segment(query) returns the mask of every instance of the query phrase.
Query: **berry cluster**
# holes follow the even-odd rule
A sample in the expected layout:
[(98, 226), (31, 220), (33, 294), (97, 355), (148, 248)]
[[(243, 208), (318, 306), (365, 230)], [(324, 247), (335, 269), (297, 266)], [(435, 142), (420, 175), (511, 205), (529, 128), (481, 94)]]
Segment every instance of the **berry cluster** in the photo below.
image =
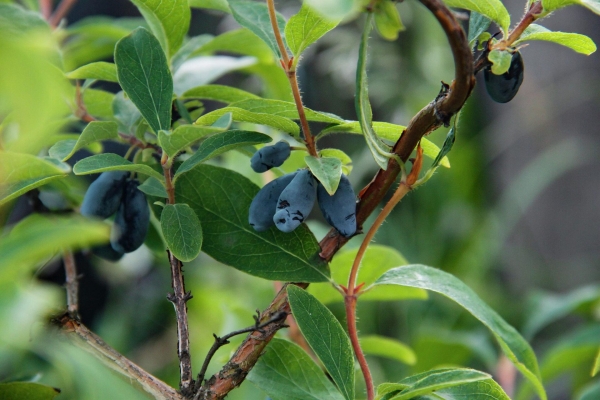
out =
[(110, 244), (93, 248), (92, 252), (98, 256), (114, 262), (121, 258), (123, 254), (133, 252), (143, 244), (149, 226), (150, 212), (144, 193), (138, 190), (139, 182), (134, 179), (128, 179), (129, 173), (120, 171), (102, 173), (89, 187), (85, 195), (80, 211), (83, 216), (105, 219), (116, 213), (111, 232)]
[[(327, 222), (338, 230), (343, 236), (348, 237), (354, 235), (357, 229), (356, 218), (356, 198), (352, 187), (347, 177), (342, 175), (337, 191), (331, 196), (307, 168), (280, 177), (270, 182), (261, 189), (254, 198), (249, 208), (249, 223), (258, 232), (264, 231), (274, 225), (283, 232), (290, 232), (297, 228), (310, 213), (316, 200)], [(251, 159), (251, 166), (255, 172), (264, 172), (270, 168), (280, 166), (290, 156), (290, 147), (284, 140), (272, 146), (266, 146), (257, 151)]]

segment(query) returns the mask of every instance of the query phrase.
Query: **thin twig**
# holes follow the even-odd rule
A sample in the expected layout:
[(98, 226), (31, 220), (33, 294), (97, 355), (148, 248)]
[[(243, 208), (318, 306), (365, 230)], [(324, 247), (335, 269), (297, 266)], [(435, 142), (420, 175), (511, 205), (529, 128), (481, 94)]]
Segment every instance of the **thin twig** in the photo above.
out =
[(63, 260), (66, 278), (65, 282), (67, 298), (67, 309), (70, 316), (74, 318), (79, 318), (78, 293), (79, 285), (76, 265), (73, 253), (69, 250), (65, 250), (63, 253)]
[(299, 87), (294, 59), (289, 57), (277, 23), (274, 0), (267, 0), (268, 11), (271, 24), (281, 56), (280, 62), (282, 67), (288, 78), (294, 99), (307, 148), (309, 154), (315, 157), (318, 157), (315, 141), (310, 129), (303, 105)]
[[(451, 116), (461, 109), (476, 83), (473, 73), (473, 58), (465, 33), (450, 11), (441, 0), (420, 0), (436, 17), (447, 35), (455, 62), (455, 79), (445, 95), (424, 107), (411, 121), (394, 147), (394, 152), (399, 155), (403, 162), (406, 162), (422, 137), (441, 126)], [(281, 323), (272, 323), (265, 334), (250, 334), (236, 351), (230, 361), (202, 387), (203, 395), (200, 399), (222, 399), (232, 390), (241, 384), (270, 340), (279, 328)], [(362, 191), (357, 209), (357, 222), (360, 227), (380, 203), (400, 172), (399, 164), (393, 159), (389, 161), (387, 169), (379, 171), (372, 182)], [(319, 256), (329, 261), (333, 256), (348, 240), (339, 234), (336, 229), (332, 229), (320, 243), (322, 250)], [(263, 315), (272, 315), (280, 311), (290, 312), (285, 287), (277, 295)], [(309, 284), (301, 284), (304, 289)]]
[[(208, 353), (205, 359), (201, 369), (197, 377), (196, 383), (199, 388), (204, 381), (206, 371), (211, 360), (218, 349), (223, 346), (230, 343), (229, 339), (238, 335), (255, 331), (261, 332), (263, 328), (272, 323), (283, 320), (287, 317), (287, 313), (284, 312), (273, 315), (268, 321), (260, 322), (260, 312), (258, 309), (255, 317), (255, 324), (252, 326), (231, 332), (219, 338), (216, 334), (213, 334), (215, 340)], [(199, 398), (201, 392), (198, 392), (195, 398)]]
[(101, 338), (91, 331), (77, 319), (66, 313), (61, 316), (52, 320), (52, 322), (61, 328), (61, 331), (83, 349), (89, 352), (99, 359), (107, 366), (136, 382), (148, 393), (152, 395), (155, 399), (166, 400), (183, 400), (183, 398), (176, 390), (152, 375), (122, 355), (103, 341)]
[(65, 18), (68, 13), (78, 0), (62, 0), (54, 12), (48, 20), (51, 26), (56, 27), (60, 22), (64, 18)]
[[(193, 394), (194, 386), (192, 371), (187, 310), (187, 301), (192, 298), (191, 292), (186, 292), (183, 271), (183, 263), (178, 259), (167, 249), (168, 257), (171, 269), (171, 276), (173, 292), (167, 295), (167, 299), (173, 304), (176, 315), (178, 342), (177, 347), (180, 369), (180, 390), (183, 396), (187, 398)], [(168, 204), (175, 204), (174, 187), (172, 181), (171, 163), (165, 152), (161, 161), (163, 168), (166, 184), (166, 189), (168, 196)]]
[(39, 0), (39, 3), (40, 11), (44, 19), (48, 21), (49, 20), (52, 13), (52, 0)]

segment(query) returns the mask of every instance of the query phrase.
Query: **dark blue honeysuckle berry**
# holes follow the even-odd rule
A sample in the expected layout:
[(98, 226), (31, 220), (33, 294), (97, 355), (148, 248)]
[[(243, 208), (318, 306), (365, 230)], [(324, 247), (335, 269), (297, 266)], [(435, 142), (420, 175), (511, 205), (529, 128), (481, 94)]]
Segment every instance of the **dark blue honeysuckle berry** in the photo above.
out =
[(484, 70), (484, 77), (486, 89), (489, 95), (495, 102), (502, 103), (506, 103), (513, 99), (517, 93), (522, 83), (524, 74), (524, 63), (520, 52), (517, 51), (512, 54), (511, 64), (508, 71), (501, 75), (494, 74), (489, 67)]
[(277, 211), (273, 217), (273, 221), (278, 229), (284, 232), (290, 232), (297, 228), (309, 215), (314, 205), (316, 198), (316, 193), (317, 181), (309, 170), (300, 170), (286, 188), (282, 191), (277, 202)]
[(335, 193), (331, 196), (321, 184), (318, 184), (317, 193), (317, 200), (322, 213), (329, 224), (334, 227), (345, 237), (349, 237), (355, 234), (357, 229), (356, 214), (356, 197), (353, 189), (347, 176), (342, 174), (339, 185)]
[(289, 143), (283, 140), (271, 146), (265, 146), (258, 150), (251, 158), (251, 166), (254, 171), (260, 173), (264, 172), (272, 168), (281, 166), (289, 157), (291, 153), (291, 149)]
[(111, 244), (113, 249), (118, 252), (127, 253), (132, 252), (139, 248), (144, 242), (148, 230), (150, 215), (150, 210), (144, 193), (138, 190), (139, 181), (135, 180), (130, 180), (125, 187), (121, 204), (117, 212), (111, 234)]
[(286, 188), (296, 175), (296, 172), (294, 172), (280, 177), (270, 182), (261, 189), (253, 199), (249, 209), (249, 223), (256, 231), (261, 232), (267, 230), (274, 224), (273, 217), (276, 211), (277, 202), (282, 191)]
[(80, 210), (81, 214), (85, 216), (105, 219), (114, 214), (120, 205), (126, 180), (129, 173), (122, 171), (112, 171), (102, 173), (89, 187), (84, 197)]

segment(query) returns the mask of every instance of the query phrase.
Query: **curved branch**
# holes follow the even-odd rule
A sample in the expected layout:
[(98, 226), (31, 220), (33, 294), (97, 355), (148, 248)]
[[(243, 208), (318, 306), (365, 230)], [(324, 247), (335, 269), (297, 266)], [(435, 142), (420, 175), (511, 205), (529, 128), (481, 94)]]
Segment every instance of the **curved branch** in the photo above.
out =
[[(451, 117), (463, 107), (475, 84), (472, 54), (465, 33), (449, 9), (439, 0), (420, 0), (434, 15), (446, 33), (453, 54), (455, 65), (455, 79), (446, 90), (414, 116), (393, 149), (403, 161), (407, 160), (421, 138), (448, 122)], [(223, 399), (231, 390), (240, 385), (256, 362), (275, 333), (283, 326), (283, 322), (275, 322), (265, 327), (263, 332), (254, 331), (245, 340), (222, 370), (213, 376), (201, 389), (200, 399)], [(380, 203), (400, 172), (400, 168), (396, 160), (390, 159), (387, 170), (380, 170), (371, 183), (360, 192), (357, 208), (357, 222), (360, 227)], [(349, 239), (342, 236), (333, 228), (321, 242), (321, 257), (329, 261), (333, 256)], [(285, 285), (262, 315), (261, 321), (267, 320), (277, 313), (290, 311)], [(301, 284), (301, 288), (309, 285)]]

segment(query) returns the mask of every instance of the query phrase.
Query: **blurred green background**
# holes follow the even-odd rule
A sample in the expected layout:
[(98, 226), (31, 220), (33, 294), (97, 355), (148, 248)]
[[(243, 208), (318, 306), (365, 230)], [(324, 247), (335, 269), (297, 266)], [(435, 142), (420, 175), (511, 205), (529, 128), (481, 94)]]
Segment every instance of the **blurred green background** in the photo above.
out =
[[(574, 398), (574, 393), (590, 382), (591, 361), (599, 345), (600, 291), (595, 289), (600, 279), (600, 160), (600, 53), (587, 57), (550, 43), (536, 42), (521, 50), (525, 61), (525, 80), (516, 98), (508, 104), (494, 104), (486, 95), (481, 77), (464, 110), (450, 158), (452, 169), (440, 168), (432, 180), (403, 200), (376, 236), (375, 243), (395, 247), (409, 262), (426, 264), (452, 272), (468, 284), (504, 318), (522, 332), (527, 320), (565, 302), (546, 293), (563, 294), (589, 286), (592, 295), (581, 295), (569, 315), (528, 336), (548, 374), (560, 377), (549, 381), (548, 392), (552, 400)], [(144, 247), (113, 265), (79, 252), (75, 257), (81, 273), (81, 312), (83, 321), (112, 346), (146, 369), (176, 387), (178, 380), (174, 312), (165, 295), (171, 290), (167, 258)], [(45, 328), (44, 320), (63, 309), (63, 276), (61, 258), (55, 258), (21, 280), (13, 292), (0, 294), (3, 312), (0, 327), (0, 380), (33, 379), (62, 389), (61, 399), (134, 399), (147, 397), (94, 359)], [(433, 295), (427, 300), (359, 304), (359, 328), (362, 334), (375, 333), (399, 339), (414, 349), (418, 360), (413, 366), (382, 358), (369, 358), (376, 382), (395, 381), (408, 374), (443, 365), (464, 365), (490, 372), (501, 382), (508, 370), (499, 363), (497, 346), (478, 322), (448, 300)], [(370, 93), (375, 120), (406, 125), (412, 116), (438, 94), (440, 81), (451, 82), (454, 67), (444, 34), (431, 14), (415, 0), (397, 4), (406, 29), (394, 43), (383, 40), (374, 31), (370, 45)], [(185, 266), (187, 288), (194, 296), (189, 308), (193, 364), (196, 372), (213, 340), (212, 333), (221, 334), (253, 324), (253, 310), (267, 307), (274, 294), (273, 283), (251, 277), (203, 256)], [(299, 78), (305, 104), (312, 109), (334, 113), (354, 121), (354, 80), (362, 18), (340, 26), (310, 48), (300, 65)], [(361, 136), (337, 135), (325, 138), (319, 147), (340, 147), (355, 160), (351, 180), (357, 190), (369, 182), (377, 169)], [(126, 0), (99, 1), (79, 0), (66, 21), (76, 29), (97, 16), (108, 18), (139, 17), (137, 9)], [(550, 29), (586, 34), (600, 44), (600, 19), (582, 7), (568, 7), (542, 23)], [(95, 60), (111, 60), (113, 42), (78, 48), (76, 39), (61, 42), (71, 57), (65, 57), (66, 71)], [(221, 12), (194, 10), (190, 35), (217, 34), (239, 27), (232, 17)], [(234, 85), (261, 95), (262, 80), (244, 70), (227, 73), (213, 82)], [(26, 195), (0, 212), (6, 229), (33, 211), (35, 206)], [(260, 184), (260, 176), (250, 171), (245, 157), (233, 152), (215, 162), (242, 172)], [(241, 337), (219, 351), (208, 372), (215, 373), (241, 341)], [(248, 382), (227, 397), (233, 399), (265, 398)], [(300, 7), (298, 1), (278, 1), (278, 10), (289, 17)], [(522, 15), (522, 1), (505, 1), (515, 21)], [(327, 232), (318, 214), (310, 224), (319, 239)], [(441, 128), (429, 137), (441, 146), (447, 130)], [(342, 319), (342, 304), (332, 304), (331, 309)], [(114, 27), (136, 25), (134, 21), (114, 23)], [(356, 247), (363, 238), (357, 237), (347, 247)], [(118, 152), (124, 148), (106, 145), (107, 150)], [(116, 85), (103, 85), (104, 90), (117, 90)], [(83, 151), (72, 162), (88, 155)]]

